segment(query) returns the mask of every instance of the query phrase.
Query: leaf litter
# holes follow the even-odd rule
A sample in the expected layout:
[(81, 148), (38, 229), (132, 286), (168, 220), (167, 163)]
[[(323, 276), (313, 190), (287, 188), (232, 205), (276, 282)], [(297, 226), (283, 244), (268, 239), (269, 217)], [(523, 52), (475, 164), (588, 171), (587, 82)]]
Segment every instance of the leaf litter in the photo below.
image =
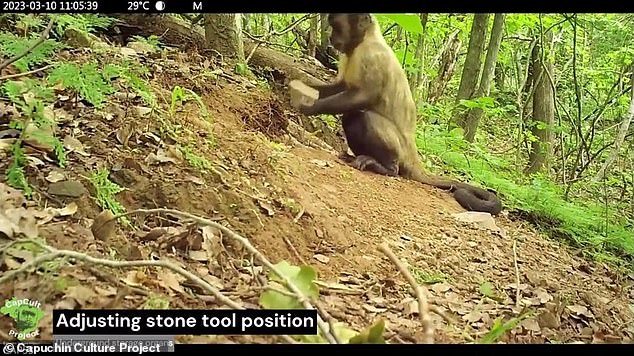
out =
[[(106, 110), (84, 107), (80, 126), (62, 118), (60, 137), (64, 137), (64, 147), (72, 153), (68, 169), (53, 169), (50, 161), (29, 155), (28, 160), (47, 173), (43, 190), (64, 200), (64, 205), (35, 207), (0, 182), (0, 233), (11, 239), (21, 236), (35, 237), (43, 234), (51, 245), (106, 257), (110, 254), (172, 260), (222, 290), (234, 290), (243, 303), (270, 307), (289, 306), (288, 297), (273, 290), (255, 293), (264, 272), (271, 286), (282, 287), (281, 282), (260, 267), (249, 266), (251, 258), (233, 247), (220, 232), (211, 227), (193, 228), (169, 218), (143, 217), (136, 220), (138, 232), (116, 221), (99, 227), (95, 223), (113, 216), (90, 200), (79, 173), (90, 158), (91, 164), (126, 165), (139, 183), (117, 196), (129, 210), (150, 206), (167, 206), (209, 217), (219, 216), (247, 237), (310, 297), (318, 294), (341, 324), (362, 332), (357, 340), (381, 342), (380, 331), (387, 326), (403, 339), (412, 342), (421, 339), (418, 304), (405, 281), (375, 248), (385, 240), (398, 247), (398, 255), (414, 270), (436, 270), (450, 279), (424, 278), (432, 295), (431, 302), (459, 322), (452, 328), (434, 314), (438, 342), (466, 342), (460, 330), (467, 326), (471, 338), (483, 342), (540, 342), (547, 340), (590, 341), (579, 336), (587, 333), (593, 342), (632, 342), (634, 330), (624, 326), (634, 318), (632, 291), (620, 294), (603, 286), (616, 283), (608, 271), (592, 262), (584, 263), (564, 248), (506, 218), (464, 214), (452, 199), (410, 182), (361, 174), (338, 164), (329, 152), (292, 144), (286, 155), (277, 155), (250, 132), (243, 130), (242, 116), (270, 123), (269, 113), (262, 114), (253, 108), (279, 106), (273, 95), (257, 87), (244, 91), (240, 80), (212, 82), (193, 79), (194, 75), (181, 76), (185, 67), (189, 73), (207, 71), (210, 64), (195, 55), (169, 54), (167, 59), (157, 59), (152, 65), (162, 68), (151, 82), (156, 91), (176, 85), (200, 88), (204, 101), (221, 123), (213, 126), (216, 147), (212, 150), (199, 143), (197, 153), (219, 163), (228, 182), (248, 185), (261, 193), (254, 201), (188, 165), (175, 145), (163, 143), (149, 108), (137, 103), (133, 105), (136, 127), (155, 127), (144, 133), (121, 121), (126, 117), (115, 108), (136, 97), (111, 96)], [(97, 307), (118, 295), (120, 287), (95, 277), (85, 269), (61, 265), (58, 273), (79, 284), (66, 284), (33, 274), (2, 289), (4, 298), (14, 293), (38, 293), (50, 307)], [(169, 270), (149, 268), (133, 268), (114, 272), (121, 285), (158, 295), (171, 306), (210, 308), (210, 301), (186, 296), (192, 288), (188, 280)], [(34, 255), (18, 249), (4, 256), (4, 268), (17, 269)], [(180, 124), (197, 125), (198, 110), (194, 105), (178, 111)], [(516, 306), (517, 279), (510, 237), (518, 238), (520, 309)], [(147, 295), (133, 292), (119, 302), (130, 309), (148, 302)], [(306, 210), (301, 216), (291, 209), (278, 209), (268, 202), (284, 202), (290, 199)], [(124, 48), (120, 53), (131, 58), (141, 57), (144, 47)], [(73, 224), (92, 229), (95, 240), (81, 238)], [(312, 269), (285, 264), (285, 260), (299, 266), (298, 256), (310, 262)], [(591, 266), (592, 275), (569, 267), (583, 264)], [(522, 308), (531, 309), (534, 315), (516, 321)], [(346, 328), (336, 331), (345, 338), (352, 337)], [(61, 112), (49, 108), (46, 115), (63, 116)], [(291, 251), (283, 237), (290, 241), (296, 252)], [(134, 144), (134, 150), (126, 149), (123, 144)], [(563, 300), (555, 294), (565, 292)], [(62, 290), (61, 294), (43, 291)]]

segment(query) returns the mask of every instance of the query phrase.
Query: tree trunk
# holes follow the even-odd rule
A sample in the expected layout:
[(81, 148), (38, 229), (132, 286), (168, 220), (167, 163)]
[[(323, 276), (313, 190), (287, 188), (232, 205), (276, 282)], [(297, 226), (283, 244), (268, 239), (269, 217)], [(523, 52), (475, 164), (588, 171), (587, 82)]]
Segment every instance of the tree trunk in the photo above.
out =
[(240, 14), (204, 14), (205, 24), (205, 36), (208, 47), (216, 50), (225, 57), (241, 63), (245, 60)]
[(505, 88), (505, 80), (506, 75), (504, 66), (500, 63), (496, 66), (495, 73), (495, 79), (496, 87), (499, 91), (503, 91)]
[[(497, 59), (501, 43), (504, 26), (505, 14), (501, 13), (496, 13), (494, 17), (494, 21), (485, 61), (482, 77), (479, 87), (474, 96), (474, 98), (478, 98), (488, 96), (490, 92), (490, 87), (494, 76)], [(480, 108), (473, 108), (467, 115), (465, 125), (465, 132), (464, 137), (466, 141), (473, 143), (479, 122), (484, 110)]]
[(543, 44), (540, 40), (536, 45), (533, 52), (533, 70), (535, 90), (533, 98), (533, 110), (531, 127), (531, 131), (534, 137), (531, 144), (529, 155), (529, 162), (524, 172), (530, 174), (541, 171), (548, 163), (553, 144), (552, 126), (554, 122), (554, 91), (550, 81), (548, 73), (552, 73), (554, 66), (546, 50), (543, 56), (541, 55)]
[(317, 35), (321, 35), (319, 27), (319, 16), (313, 16), (310, 20), (310, 25), (308, 37), (307, 55), (311, 57), (315, 57), (317, 44)]
[(436, 78), (432, 81), (430, 81), (428, 90), (427, 101), (434, 104), (438, 99), (442, 97), (447, 85), (455, 73), (455, 68), (457, 63), (459, 51), (461, 46), (461, 41), (459, 37), (460, 30), (456, 30), (448, 36), (440, 56), (440, 64)]
[(628, 115), (621, 123), (615, 142), (614, 146), (605, 162), (603, 164), (595, 176), (593, 181), (599, 181), (605, 178), (606, 174), (608, 170), (614, 162), (619, 154), (627, 133), (629, 129), (631, 123), (634, 118), (634, 66), (632, 66), (633, 74), (632, 72), (631, 82), (632, 86), (631, 93), (631, 98), (629, 110)]
[(485, 41), (488, 27), (489, 13), (479, 13), (474, 15), (474, 19), (471, 29), (469, 44), (462, 74), (461, 80), (456, 99), (456, 109), (450, 121), (449, 129), (452, 129), (457, 126), (465, 127), (466, 111), (460, 105), (460, 101), (470, 99), (475, 91), (479, 80), (480, 73), (480, 69), (482, 65), (482, 55), (484, 51)]
[(242, 27), (244, 31), (249, 32), (250, 32), (251, 15), (247, 13), (248, 14), (242, 14)]
[(327, 19), (328, 15), (327, 13), (321, 13), (320, 16), (320, 48), (323, 53), (326, 53), (329, 45), (330, 44), (329, 39), (329, 35), (328, 30), (329, 26), (328, 21)]
[(418, 37), (415, 53), (415, 60), (418, 65), (417, 70), (413, 72), (409, 80), (410, 84), (410, 88), (415, 98), (420, 98), (421, 96), (417, 95), (418, 88), (420, 87), (423, 81), (424, 72), (425, 68), (425, 46), (426, 26), (428, 18), (428, 13), (420, 13), (420, 19), (422, 27), (422, 33)]

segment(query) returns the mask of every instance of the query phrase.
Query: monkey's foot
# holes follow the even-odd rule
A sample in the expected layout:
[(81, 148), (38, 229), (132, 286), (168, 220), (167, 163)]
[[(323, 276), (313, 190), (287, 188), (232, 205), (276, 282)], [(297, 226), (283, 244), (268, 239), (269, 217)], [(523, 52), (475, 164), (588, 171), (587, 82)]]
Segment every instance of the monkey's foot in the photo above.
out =
[(398, 166), (389, 168), (387, 168), (380, 163), (375, 159), (369, 156), (361, 155), (355, 157), (353, 161), (349, 164), (353, 167), (361, 171), (371, 171), (381, 175), (394, 176), (398, 176)]
[(351, 164), (355, 159), (355, 156), (349, 155), (345, 150), (338, 155), (338, 158), (347, 164)]

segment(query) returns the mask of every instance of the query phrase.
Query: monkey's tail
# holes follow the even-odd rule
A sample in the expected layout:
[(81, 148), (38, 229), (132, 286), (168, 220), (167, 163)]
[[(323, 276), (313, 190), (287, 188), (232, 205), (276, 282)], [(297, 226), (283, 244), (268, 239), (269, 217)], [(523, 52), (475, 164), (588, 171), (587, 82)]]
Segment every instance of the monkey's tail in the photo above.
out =
[(496, 215), (500, 213), (502, 209), (501, 202), (495, 193), (461, 182), (452, 180), (433, 177), (428, 176), (420, 170), (415, 170), (409, 172), (412, 179), (421, 183), (429, 185), (452, 192), (455, 200), (465, 209), (471, 211), (486, 212), (492, 215)]

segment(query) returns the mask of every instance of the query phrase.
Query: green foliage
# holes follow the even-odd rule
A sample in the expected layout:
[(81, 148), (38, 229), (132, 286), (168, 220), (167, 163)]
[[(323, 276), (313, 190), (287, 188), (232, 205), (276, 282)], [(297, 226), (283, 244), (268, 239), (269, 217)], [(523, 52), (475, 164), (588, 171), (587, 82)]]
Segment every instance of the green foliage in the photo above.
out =
[[(303, 305), (293, 293), (288, 288), (285, 279), (297, 287), (303, 295), (309, 299), (316, 299), (319, 295), (319, 288), (315, 283), (317, 275), (313, 268), (309, 266), (293, 266), (286, 261), (282, 261), (275, 265), (276, 269), (285, 277), (281, 279), (278, 275), (271, 271), (268, 273), (270, 288), (261, 294), (259, 301), (263, 308), (268, 309), (304, 309)], [(383, 320), (379, 320), (374, 324), (369, 326), (360, 332), (357, 332), (347, 327), (342, 323), (334, 323), (334, 329), (330, 332), (335, 334), (342, 343), (385, 343), (384, 336), (385, 326)], [(325, 343), (326, 341), (320, 329), (317, 335), (303, 335), (298, 338), (306, 343)]]
[[(47, 39), (24, 57), (14, 62), (13, 65), (21, 72), (26, 72), (42, 64), (47, 63), (55, 52), (64, 46), (53, 39)], [(33, 33), (27, 38), (20, 37), (15, 34), (6, 32), (0, 32), (0, 50), (3, 56), (8, 58), (17, 56), (23, 53), (39, 40), (40, 33)]]
[(405, 30), (414, 34), (422, 34), (423, 30), (419, 15), (417, 14), (377, 14), (376, 16), (379, 21), (389, 21), (394, 22), (400, 26)]
[(505, 322), (503, 322), (504, 317), (499, 317), (495, 319), (490, 331), (486, 334), (480, 339), (478, 341), (479, 344), (490, 344), (495, 342), (501, 337), (508, 332), (512, 330), (520, 324), (524, 320), (533, 315), (533, 313), (523, 313), (519, 317), (513, 318)]
[(176, 86), (172, 91), (170, 110), (172, 117), (175, 113), (177, 105), (179, 106), (184, 104), (186, 102), (192, 100), (196, 101), (204, 117), (206, 118), (209, 116), (206, 106), (199, 95), (187, 88)]
[[(125, 208), (116, 198), (116, 194), (126, 190), (110, 180), (109, 179), (109, 170), (102, 168), (91, 174), (90, 181), (95, 189), (97, 203), (102, 209), (111, 211), (116, 215), (125, 213)], [(120, 218), (124, 223), (129, 224), (130, 222), (126, 217)]]
[(213, 166), (205, 157), (195, 154), (191, 146), (187, 146), (185, 147), (181, 147), (181, 151), (188, 162), (193, 168), (203, 171), (212, 170)]
[(30, 198), (33, 189), (28, 184), (25, 173), (26, 157), (22, 145), (26, 139), (34, 140), (53, 149), (60, 167), (65, 167), (66, 158), (62, 143), (57, 137), (51, 135), (56, 124), (52, 111), (49, 106), (54, 97), (51, 89), (44, 86), (41, 82), (31, 79), (25, 79), (21, 81), (8, 81), (3, 84), (2, 91), (20, 114), (9, 122), (10, 127), (21, 132), (19, 139), (12, 145), (12, 161), (7, 170), (6, 175), (8, 184), (23, 191)]
[(539, 226), (554, 237), (562, 237), (576, 246), (583, 246), (596, 253), (612, 252), (630, 259), (634, 258), (634, 239), (626, 227), (627, 220), (613, 207), (609, 207), (607, 213), (610, 218), (606, 220), (606, 208), (603, 204), (589, 202), (579, 199), (565, 201), (562, 187), (552, 182), (548, 178), (536, 175), (531, 178), (524, 177), (512, 160), (489, 153), (487, 149), (479, 144), (468, 145), (463, 140), (460, 128), (449, 133), (438, 127), (427, 126), (418, 130), (417, 145), (428, 157), (427, 168), (438, 171), (442, 167), (451, 171), (447, 174), (454, 176), (462, 175), (464, 180), (476, 184), (480, 184), (495, 189), (501, 196), (506, 209), (523, 211), (533, 215), (536, 220), (548, 222)]
[(84, 33), (91, 33), (97, 30), (109, 28), (117, 19), (97, 14), (50, 14), (55, 20), (55, 24), (54, 29), (57, 34), (61, 36), (65, 33), (66, 30), (71, 29)]
[(104, 67), (103, 76), (108, 80), (114, 80), (116, 77), (122, 85), (127, 89), (131, 89), (139, 95), (144, 101), (148, 105), (153, 108), (157, 106), (156, 98), (150, 86), (145, 78), (149, 75), (149, 69), (137, 62), (125, 60), (120, 63), (114, 64), (109, 64)]
[(62, 88), (71, 90), (85, 100), (96, 107), (102, 107), (107, 95), (114, 93), (114, 89), (108, 77), (112, 75), (112, 71), (108, 69), (104, 71), (98, 69), (97, 63), (93, 62), (89, 62), (80, 65), (73, 63), (60, 63), (50, 74), (48, 78), (49, 82), (53, 84), (60, 84)]
[[(287, 261), (283, 261), (276, 265), (277, 269), (292, 283), (297, 286), (302, 293), (309, 298), (315, 298), (319, 295), (319, 290), (317, 286), (314, 282), (316, 278), (316, 272), (309, 266), (303, 266), (299, 267), (290, 265)], [(267, 290), (260, 296), (260, 304), (267, 309), (300, 309), (304, 307), (295, 296), (291, 296), (285, 293), (281, 293), (276, 290)], [(272, 272), (270, 272), (269, 277), (272, 285), (276, 285), (279, 288), (285, 288), (285, 284), (282, 279)]]
[(132, 36), (131, 40), (135, 42), (139, 42), (144, 43), (154, 48), (158, 48), (161, 44), (160, 37), (159, 37), (155, 35), (151, 35), (146, 38), (145, 37), (134, 35), (136, 36)]

